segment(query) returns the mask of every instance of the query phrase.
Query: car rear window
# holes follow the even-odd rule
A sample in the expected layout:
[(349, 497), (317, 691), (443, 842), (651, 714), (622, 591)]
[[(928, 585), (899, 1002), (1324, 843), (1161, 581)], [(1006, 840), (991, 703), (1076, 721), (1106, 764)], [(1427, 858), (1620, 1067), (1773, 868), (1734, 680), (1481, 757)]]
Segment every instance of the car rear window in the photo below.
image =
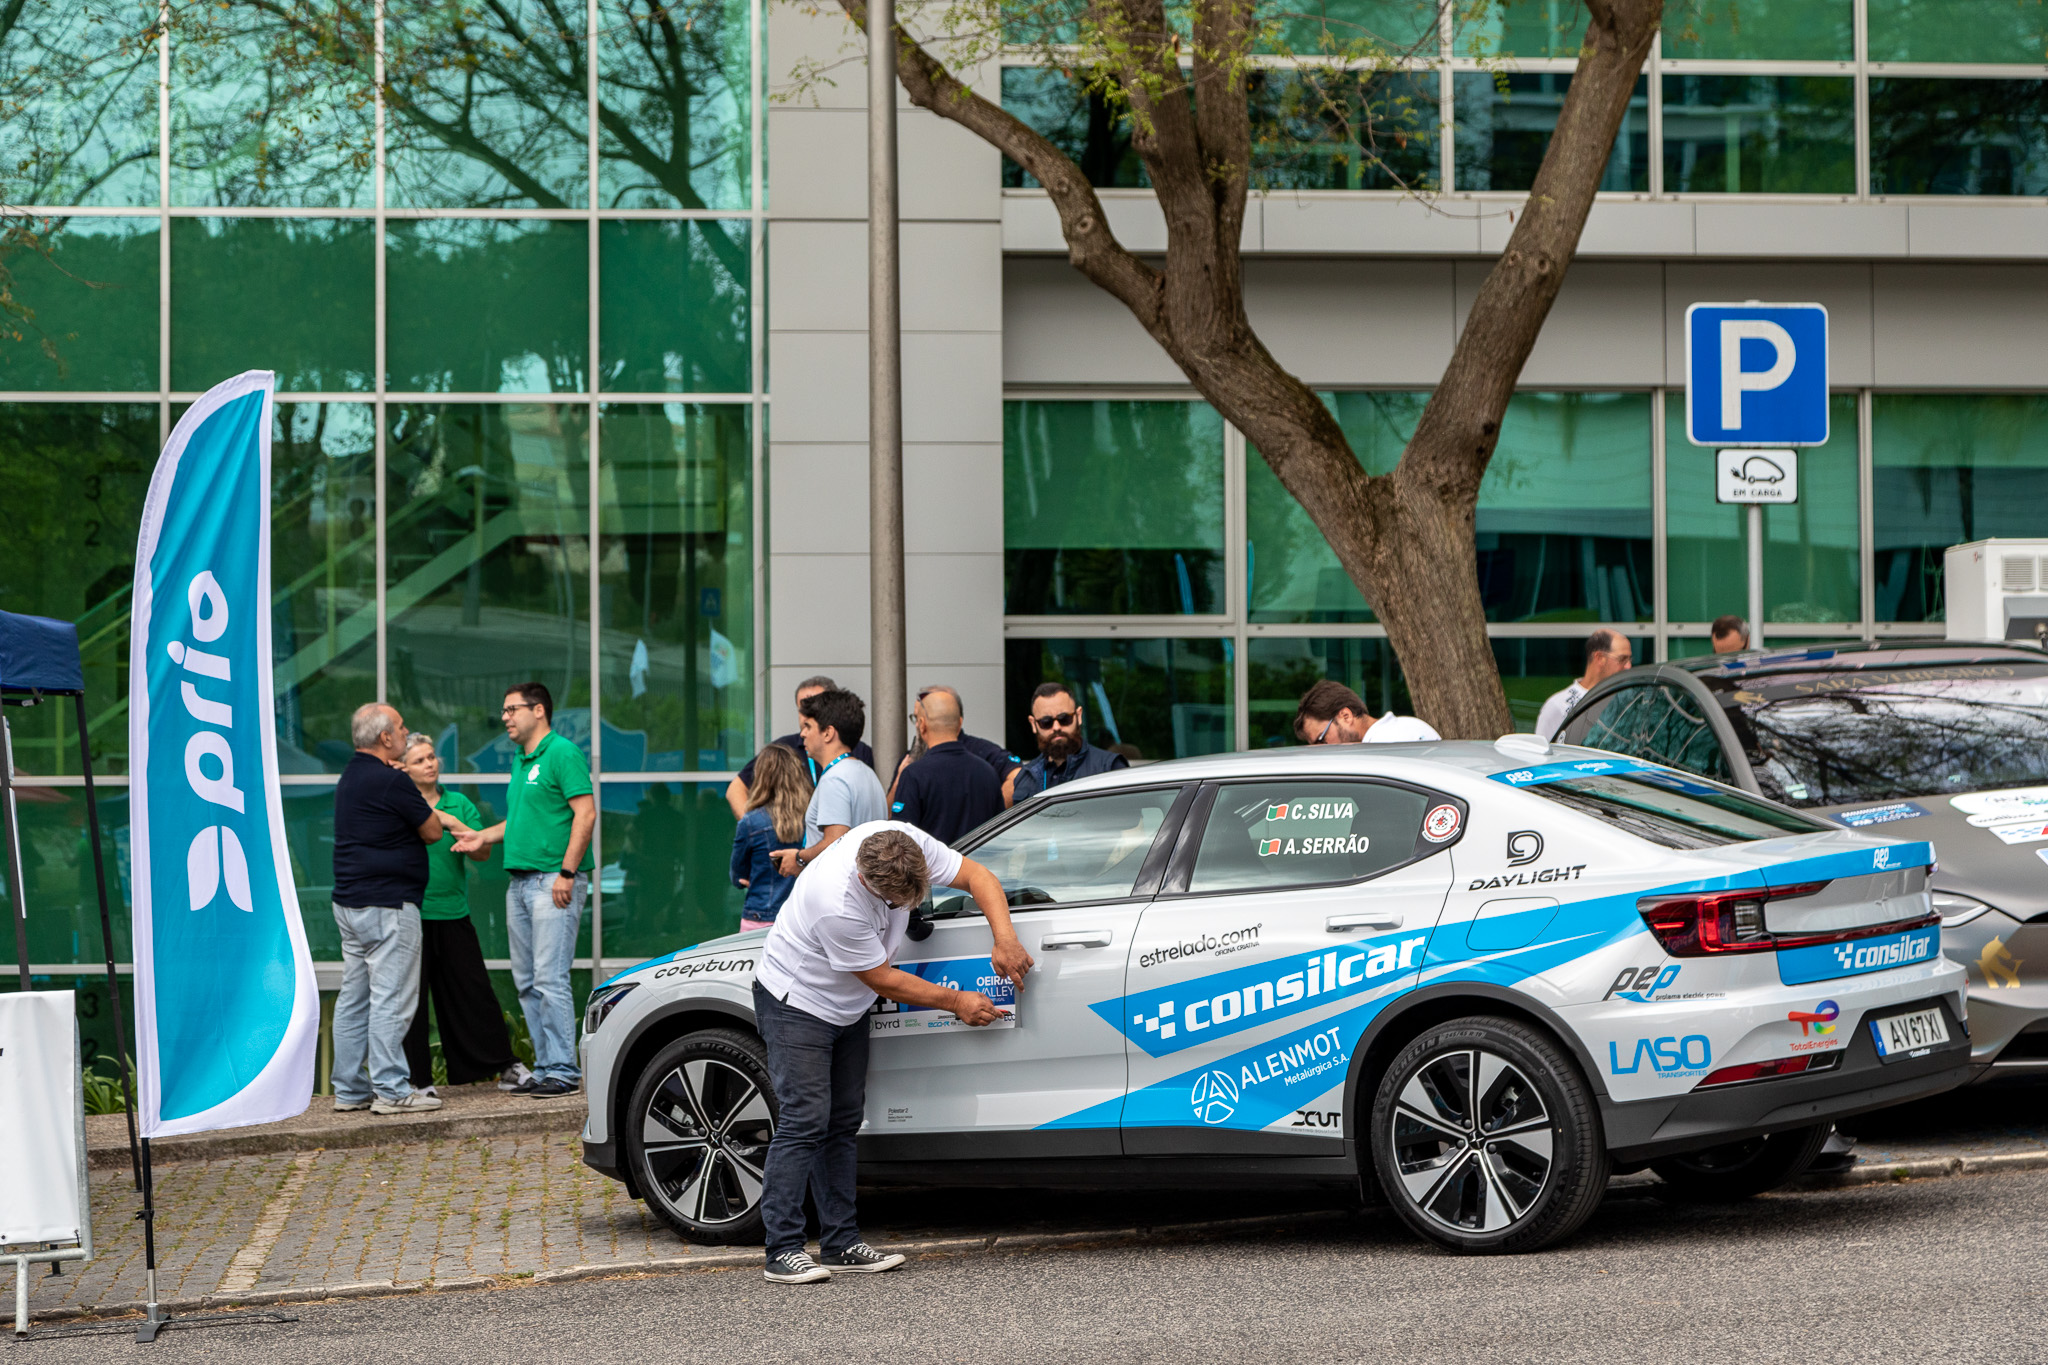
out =
[(1669, 848), (1694, 849), (1828, 830), (1835, 826), (1763, 802), (1740, 791), (1667, 770), (1631, 765), (1624, 770), (1551, 777), (1525, 786), (1533, 794), (1591, 815), (1630, 834)]
[(1741, 680), (1731, 714), (1762, 792), (1794, 806), (1824, 806), (1929, 796), (2048, 783), (2048, 664), (2017, 661), (1812, 673)]

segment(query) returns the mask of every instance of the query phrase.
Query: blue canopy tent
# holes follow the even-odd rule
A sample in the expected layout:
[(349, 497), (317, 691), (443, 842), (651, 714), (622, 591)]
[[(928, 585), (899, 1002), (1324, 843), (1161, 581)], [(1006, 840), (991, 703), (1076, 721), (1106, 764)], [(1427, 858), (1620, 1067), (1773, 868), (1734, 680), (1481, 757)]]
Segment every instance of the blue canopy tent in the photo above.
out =
[[(114, 952), (96, 793), (94, 787), (85, 705), (83, 670), (74, 623), (0, 611), (0, 819), (8, 871), (7, 891), (12, 905), (22, 991), (31, 989), (26, 903), (18, 819), (11, 728), (6, 718), (6, 709), (32, 707), (58, 697), (72, 697), (76, 713), (90, 842), (97, 885), (109, 997), (129, 1119), (131, 1152), (136, 1142), (133, 1096), (127, 1092), (129, 1061)], [(137, 1157), (137, 1188), (142, 1177)]]

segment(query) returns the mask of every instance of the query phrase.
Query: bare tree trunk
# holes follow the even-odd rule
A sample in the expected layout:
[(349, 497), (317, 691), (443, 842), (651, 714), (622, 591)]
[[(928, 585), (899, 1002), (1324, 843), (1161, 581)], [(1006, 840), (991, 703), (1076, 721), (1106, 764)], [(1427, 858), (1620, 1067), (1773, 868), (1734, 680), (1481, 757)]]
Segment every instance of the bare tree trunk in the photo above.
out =
[[(1251, 9), (1237, 0), (1205, 0), (1196, 6), (1190, 74), (1184, 74), (1161, 0), (1092, 0), (1096, 16), (1120, 34), (1110, 61), (1134, 112), (1134, 146), (1150, 174), (1169, 232), (1164, 266), (1139, 259), (1117, 241), (1084, 174), (1067, 156), (998, 105), (972, 92), (899, 26), (900, 78), (913, 103), (962, 125), (1016, 161), (1045, 187), (1061, 221), (1072, 265), (1124, 305), (1218, 411), (1243, 432), (1310, 516), (1387, 631), (1421, 715), (1449, 738), (1492, 738), (1513, 725), (1488, 641), (1476, 570), (1474, 523), (1477, 497), (1514, 385), (1562, 283), (1661, 14), (1660, 0), (1591, 0), (1585, 46), (1543, 163), (1505, 251), (1481, 288), (1448, 367), (1395, 471), (1367, 476), (1327, 407), (1263, 347), (1244, 310), (1240, 248), (1251, 156), (1250, 114), (1239, 55), (1247, 50)], [(866, 23), (862, 0), (839, 0), (857, 26)]]

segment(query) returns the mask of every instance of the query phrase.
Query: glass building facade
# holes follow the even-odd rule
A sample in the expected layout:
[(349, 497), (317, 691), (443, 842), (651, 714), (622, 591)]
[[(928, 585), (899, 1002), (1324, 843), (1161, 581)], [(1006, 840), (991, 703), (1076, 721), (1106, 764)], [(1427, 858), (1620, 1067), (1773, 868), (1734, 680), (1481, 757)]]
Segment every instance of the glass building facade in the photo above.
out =
[[(1343, 679), (1379, 711), (1411, 707), (1383, 630), (1311, 521), (1245, 439), (1197, 399), (1017, 395), (1005, 404), (1006, 715), (1021, 716), (1039, 679), (1060, 676), (1081, 685), (1093, 740), (1157, 759), (1287, 743), (1296, 700), (1318, 676)], [(1714, 617), (1748, 614), (1747, 548), (1741, 509), (1714, 502), (1712, 456), (1685, 441), (1683, 391), (1522, 391), (1513, 398), (1477, 504), (1477, 571), (1490, 633), (1517, 728), (1531, 729), (1543, 700), (1582, 671), (1584, 636), (1600, 623), (1628, 632), (1641, 662), (1705, 651)], [(1847, 640), (1942, 633), (1944, 548), (1988, 536), (2048, 536), (2048, 394), (1893, 393), (1863, 389), (1833, 395), (1829, 444), (1802, 452), (1799, 502), (1764, 509), (1764, 642)], [(1323, 395), (1368, 473), (1391, 471), (1421, 415), (1426, 392), (1352, 390)], [(1032, 744), (1013, 722), (1012, 746)]]
[[(18, 308), (0, 341), (0, 475), (11, 531), (0, 543), (0, 608), (80, 622), (92, 747), (117, 894), (117, 942), (127, 939), (126, 745), (129, 602), (140, 506), (160, 444), (186, 405), (207, 387), (248, 367), (278, 371), (272, 518), (276, 723), (293, 866), (316, 962), (340, 958), (331, 916), (331, 785), (350, 755), (349, 712), (381, 697), (440, 747), (448, 783), (499, 814), (512, 753), (496, 717), (505, 686), (538, 678), (554, 691), (557, 727), (587, 753), (600, 782), (599, 874), (578, 954), (603, 969), (731, 928), (739, 903), (725, 876), (732, 823), (722, 789), (756, 744), (759, 678), (765, 261), (760, 8), (740, 0), (465, 7), (395, 0), (364, 7), (173, 5), (159, 34), (155, 7), (31, 0), (0, 46), (0, 84), (22, 114), (0, 126), (0, 192), (23, 214), (6, 259)], [(72, 711), (10, 708), (17, 766), (31, 781), (22, 811), (31, 957), (40, 968), (95, 963), (100, 953)], [(503, 874), (494, 861), (472, 875), (471, 900), (487, 959), (504, 960)]]
[[(2025, 0), (1667, 0), (1664, 24), (1615, 142), (1602, 191), (1635, 196), (2041, 196), (2048, 193), (2048, 8)], [(1508, 0), (1480, 6), (1441, 6), (1409, 0), (1326, 0), (1274, 25), (1271, 54), (1253, 58), (1254, 185), (1273, 190), (1527, 192), (1555, 125), (1588, 21), (1583, 6), (1561, 0)], [(1043, 62), (1064, 36), (1013, 25), (1002, 89), (1004, 106), (1069, 152), (1098, 187), (1146, 185), (1126, 114)], [(1036, 183), (1008, 162), (1005, 184), (1019, 189)]]

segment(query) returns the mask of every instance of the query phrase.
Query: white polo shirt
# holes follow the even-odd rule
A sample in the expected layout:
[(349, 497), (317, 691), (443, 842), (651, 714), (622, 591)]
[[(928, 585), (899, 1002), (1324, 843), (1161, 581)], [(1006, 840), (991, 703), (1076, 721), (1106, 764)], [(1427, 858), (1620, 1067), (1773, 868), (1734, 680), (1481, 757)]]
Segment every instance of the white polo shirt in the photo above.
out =
[(1555, 740), (1564, 723), (1569, 712), (1590, 691), (1576, 678), (1565, 688), (1549, 697), (1542, 705), (1534, 730), (1535, 736), (1546, 741)]
[(844, 1026), (857, 1022), (873, 1005), (877, 996), (853, 974), (887, 964), (902, 943), (911, 907), (892, 910), (860, 881), (854, 855), (867, 837), (885, 830), (901, 831), (923, 849), (932, 886), (949, 884), (959, 875), (963, 856), (915, 827), (896, 821), (871, 821), (851, 828), (803, 870), (771, 926), (757, 973), (758, 980), (775, 998), (827, 1022)]
[(1441, 735), (1425, 722), (1413, 717), (1399, 716), (1390, 712), (1374, 722), (1367, 730), (1362, 743), (1382, 743), (1432, 741), (1441, 740)]

